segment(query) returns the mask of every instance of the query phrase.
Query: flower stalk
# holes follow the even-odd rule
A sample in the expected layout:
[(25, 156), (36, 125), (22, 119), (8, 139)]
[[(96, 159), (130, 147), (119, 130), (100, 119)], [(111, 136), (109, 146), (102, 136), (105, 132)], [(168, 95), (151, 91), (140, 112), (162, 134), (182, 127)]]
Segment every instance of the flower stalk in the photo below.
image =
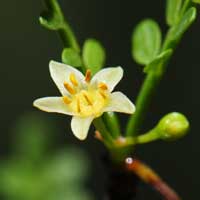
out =
[(42, 13), (39, 19), (41, 25), (48, 29), (52, 30), (57, 31), (63, 43), (64, 47), (72, 47), (75, 51), (80, 52), (80, 47), (78, 43), (74, 33), (72, 29), (65, 19), (65, 18), (61, 9), (57, 1), (58, 0), (45, 0), (45, 4), (46, 4), (48, 10)]
[(137, 175), (141, 180), (150, 185), (163, 196), (165, 200), (181, 200), (181, 199), (178, 194), (163, 181), (155, 171), (154, 171), (148, 166), (141, 161), (137, 159), (134, 159), (130, 157), (125, 160), (125, 168), (129, 171)]

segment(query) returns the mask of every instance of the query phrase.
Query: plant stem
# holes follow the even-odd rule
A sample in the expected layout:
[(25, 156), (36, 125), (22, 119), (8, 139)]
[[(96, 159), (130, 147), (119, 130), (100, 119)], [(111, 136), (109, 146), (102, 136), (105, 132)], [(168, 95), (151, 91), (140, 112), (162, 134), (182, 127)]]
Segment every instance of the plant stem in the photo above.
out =
[(129, 171), (134, 173), (135, 174), (142, 180), (146, 183), (150, 185), (156, 190), (163, 196), (165, 200), (181, 200), (181, 199), (176, 192), (165, 183), (159, 176), (159, 175), (148, 166), (141, 161), (137, 159), (129, 158), (127, 158), (125, 164), (125, 168)]
[(133, 136), (137, 134), (146, 114), (147, 109), (150, 103), (154, 92), (162, 76), (162, 74), (159, 75), (159, 76), (154, 73), (148, 73), (146, 77), (141, 89), (138, 97), (136, 101), (136, 112), (131, 116), (127, 126), (127, 128), (126, 132), (127, 136)]
[(42, 25), (48, 29), (52, 30), (57, 31), (65, 47), (70, 47), (77, 51), (78, 52), (80, 52), (80, 48), (77, 40), (70, 26), (65, 19), (64, 15), (60, 6), (57, 0), (44, 0), (45, 3), (48, 9), (48, 10), (45, 14), (45, 15), (40, 17), (40, 21), (41, 25)]
[(75, 36), (72, 30), (68, 24), (67, 24), (65, 20), (64, 25), (61, 29), (59, 29), (58, 33), (65, 47), (69, 47), (69, 46), (71, 47), (78, 52), (80, 52), (80, 48)]
[(107, 129), (101, 117), (97, 118), (93, 121), (93, 123), (95, 127), (100, 133), (103, 140), (103, 141), (107, 147), (112, 148), (113, 146), (113, 142), (114, 142), (112, 137), (110, 133)]
[(189, 7), (192, 3), (191, 0), (185, 0), (181, 10), (181, 12), (182, 16)]
[(156, 130), (154, 129), (153, 129), (148, 132), (144, 134), (140, 135), (136, 138), (136, 143), (138, 144), (142, 144), (151, 142), (156, 140), (160, 138), (160, 137)]
[(120, 126), (117, 115), (116, 114), (112, 112), (107, 112), (109, 113), (105, 113), (103, 116), (103, 120), (105, 120), (106, 127), (107, 127), (109, 131), (112, 135), (114, 139), (115, 139), (119, 138), (121, 134), (120, 131)]
[[(136, 111), (130, 118), (127, 125), (126, 134), (128, 136), (133, 136), (137, 134), (144, 120), (144, 118), (146, 114), (147, 109), (150, 103), (153, 96), (153, 94), (157, 88), (158, 84), (164, 75), (165, 69), (164, 69), (162, 73), (154, 73), (152, 72), (148, 73), (145, 79), (139, 94), (136, 101)], [(173, 27), (174, 26), (170, 27), (167, 33), (161, 49), (161, 52), (163, 52), (169, 49), (170, 49), (174, 50), (176, 48), (179, 43), (181, 39), (181, 37), (174, 39), (171, 34), (172, 34)], [(188, 8), (191, 4), (191, 0), (185, 0), (182, 10), (183, 14)], [(164, 62), (161, 68), (166, 68), (164, 67), (168, 64)]]

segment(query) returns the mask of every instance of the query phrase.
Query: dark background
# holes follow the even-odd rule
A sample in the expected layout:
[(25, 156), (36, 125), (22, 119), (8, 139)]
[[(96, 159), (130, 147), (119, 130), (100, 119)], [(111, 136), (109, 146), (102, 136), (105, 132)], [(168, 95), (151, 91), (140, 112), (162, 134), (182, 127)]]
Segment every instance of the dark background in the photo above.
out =
[[(0, 8), (0, 72), (1, 76), (0, 80), (1, 102), (0, 122), (1, 126), (0, 146), (1, 156), (6, 156), (10, 149), (12, 135), (10, 131), (12, 124), (20, 115), (27, 111), (35, 110), (32, 106), (33, 100), (39, 97), (57, 95), (58, 91), (50, 78), (48, 70), (48, 63), (51, 58), (60, 62), (60, 54), (63, 46), (54, 32), (49, 32), (40, 26), (38, 22), (38, 17), (41, 11), (44, 7), (42, 0), (13, 0), (11, 1), (1, 1)], [(152, 127), (162, 115), (172, 111), (178, 111), (184, 113), (190, 119), (191, 125), (191, 130), (189, 135), (185, 138), (179, 141), (170, 143), (160, 141), (138, 147), (136, 154), (143, 160), (150, 165), (172, 186), (177, 190), (184, 199), (198, 199), (198, 195), (200, 172), (200, 161), (199, 157), (200, 153), (199, 142), (200, 137), (199, 128), (199, 113), (200, 99), (199, 88), (200, 80), (199, 76), (200, 70), (200, 62), (199, 58), (200, 46), (200, 14), (197, 20), (185, 35), (181, 43), (177, 49), (171, 61), (166, 75), (161, 84), (149, 111), (145, 126), (147, 129)], [(61, 5), (81, 44), (87, 37), (95, 37), (101, 41), (107, 50), (107, 66), (111, 66), (120, 65), (124, 67), (125, 75), (118, 88), (124, 92), (134, 101), (143, 80), (143, 76), (141, 68), (132, 60), (130, 52), (130, 38), (133, 28), (141, 19), (149, 17), (156, 19), (162, 28), (164, 34), (167, 28), (164, 22), (164, 13), (165, 1), (156, 0), (152, 1), (86, 0), (60, 0)], [(84, 143), (76, 140), (72, 135), (68, 126), (69, 118), (61, 115), (43, 113), (43, 115), (54, 120), (60, 130), (57, 136), (59, 141), (65, 144), (73, 143), (85, 150), (93, 162), (93, 175), (98, 174), (92, 184), (93, 190), (100, 199), (104, 183), (105, 175), (100, 160), (100, 156), (104, 150), (101, 144), (94, 140), (91, 133), (89, 139)], [(137, 200), (148, 199), (160, 199), (160, 197), (145, 185), (141, 186)]]

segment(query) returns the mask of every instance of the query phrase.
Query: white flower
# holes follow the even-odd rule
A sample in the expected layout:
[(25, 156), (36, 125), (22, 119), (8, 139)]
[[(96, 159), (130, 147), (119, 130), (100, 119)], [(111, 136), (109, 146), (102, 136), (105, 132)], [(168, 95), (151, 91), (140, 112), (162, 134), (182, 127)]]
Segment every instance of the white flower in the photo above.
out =
[(62, 95), (61, 97), (46, 97), (38, 99), (34, 101), (34, 106), (44, 111), (49, 112), (53, 112), (60, 113), (73, 116), (71, 123), (71, 127), (74, 134), (78, 139), (84, 140), (87, 136), (89, 128), (94, 118), (101, 116), (105, 112), (113, 111), (127, 113), (131, 114), (135, 111), (135, 107), (129, 99), (125, 95), (120, 92), (115, 92), (111, 93), (116, 85), (121, 79), (123, 75), (123, 70), (121, 67), (109, 68), (102, 69), (102, 70), (95, 74), (91, 80), (91, 75), (90, 71), (87, 71), (85, 77), (81, 72), (70, 66), (60, 63), (51, 60), (49, 67), (51, 76), (57, 86), (59, 90)]

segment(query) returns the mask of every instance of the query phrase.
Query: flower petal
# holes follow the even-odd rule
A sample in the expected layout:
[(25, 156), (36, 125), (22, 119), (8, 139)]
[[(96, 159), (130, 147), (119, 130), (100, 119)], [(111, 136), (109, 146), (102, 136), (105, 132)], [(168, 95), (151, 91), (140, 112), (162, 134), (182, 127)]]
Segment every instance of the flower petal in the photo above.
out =
[(45, 98), (40, 98), (34, 101), (33, 104), (33, 105), (41, 110), (48, 112), (62, 113), (63, 114), (70, 115), (74, 115), (73, 111), (72, 113), (71, 111), (67, 105), (68, 104), (65, 104), (62, 98), (63, 97), (43, 97)]
[(103, 82), (107, 85), (110, 92), (111, 92), (121, 79), (123, 76), (123, 69), (120, 67), (113, 67), (109, 68), (106, 68), (101, 70), (97, 73), (94, 76), (91, 81), (91, 83), (102, 82)]
[(68, 94), (68, 92), (65, 88), (63, 84), (65, 83), (63, 82), (70, 82), (69, 77), (71, 73), (73, 73), (77, 79), (78, 82), (82, 82), (84, 81), (84, 77), (82, 73), (76, 69), (68, 65), (65, 65), (65, 64), (53, 61), (50, 61), (49, 66), (51, 76), (53, 80), (57, 86), (59, 90), (63, 96)]
[(85, 118), (81, 117), (75, 116), (72, 118), (71, 125), (71, 126), (73, 133), (78, 139), (83, 140), (86, 138), (89, 130), (89, 128), (94, 118), (95, 117), (87, 117)]
[(131, 114), (135, 112), (135, 107), (134, 105), (123, 93), (119, 92), (115, 92), (113, 93), (112, 93), (110, 97), (110, 101), (109, 103), (104, 110), (104, 112), (112, 111), (115, 112), (121, 112), (129, 114)]

